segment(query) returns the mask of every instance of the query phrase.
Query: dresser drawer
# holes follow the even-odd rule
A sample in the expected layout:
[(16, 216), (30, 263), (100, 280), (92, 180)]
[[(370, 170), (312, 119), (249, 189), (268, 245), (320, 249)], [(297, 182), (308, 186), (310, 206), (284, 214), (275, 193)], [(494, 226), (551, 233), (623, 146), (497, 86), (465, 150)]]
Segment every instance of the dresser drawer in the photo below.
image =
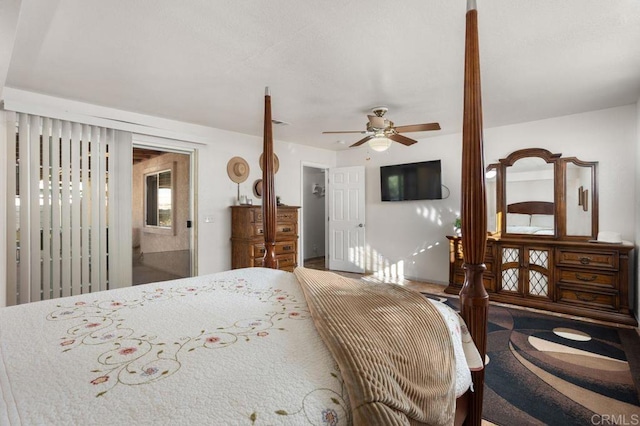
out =
[[(278, 210), (276, 214), (276, 223), (285, 222), (297, 222), (297, 210)], [(259, 222), (263, 222), (263, 213), (261, 209), (259, 210), (253, 210), (253, 222), (255, 223)]]
[[(279, 269), (292, 270), (296, 265), (296, 255), (292, 253), (293, 254), (287, 254), (277, 255), (276, 258), (278, 261), (278, 265)], [(264, 263), (263, 262), (263, 258), (257, 258), (253, 260), (253, 265), (256, 267), (262, 267)]]
[(600, 309), (614, 310), (618, 310), (617, 294), (614, 292), (592, 290), (588, 290), (581, 288), (577, 288), (558, 284), (557, 288), (558, 290), (558, 302), (562, 303), (582, 306)]
[(583, 285), (599, 286), (612, 289), (617, 288), (616, 277), (615, 273), (608, 273), (603, 271), (591, 270), (583, 270), (579, 271), (561, 268), (557, 268), (557, 279), (563, 283), (569, 283)]
[(558, 249), (557, 256), (557, 265), (568, 265), (579, 266), (582, 268), (599, 268), (617, 270), (618, 268), (618, 258), (615, 252), (609, 251), (573, 251), (561, 249)]
[[(297, 235), (297, 224), (293, 223), (287, 223), (283, 224), (276, 224), (276, 235), (280, 236), (283, 235), (288, 235), (293, 236)], [(253, 231), (254, 236), (264, 236), (264, 227), (262, 223), (258, 223), (253, 226), (254, 233)]]
[[(296, 254), (296, 241), (292, 240), (290, 241), (286, 241), (276, 242), (275, 247), (275, 251), (276, 255), (291, 253)], [(258, 257), (263, 257), (265, 253), (265, 247), (263, 242), (258, 244), (254, 244), (251, 249), (252, 250), (251, 257), (257, 258)]]

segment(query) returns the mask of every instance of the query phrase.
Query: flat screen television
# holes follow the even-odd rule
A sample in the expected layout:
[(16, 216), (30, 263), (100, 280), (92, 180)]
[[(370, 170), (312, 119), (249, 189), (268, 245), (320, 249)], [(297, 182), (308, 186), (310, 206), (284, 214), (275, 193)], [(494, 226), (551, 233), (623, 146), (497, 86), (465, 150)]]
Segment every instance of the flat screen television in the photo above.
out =
[(430, 161), (384, 166), (380, 166), (381, 190), (381, 201), (429, 200), (442, 199), (441, 168), (441, 160)]

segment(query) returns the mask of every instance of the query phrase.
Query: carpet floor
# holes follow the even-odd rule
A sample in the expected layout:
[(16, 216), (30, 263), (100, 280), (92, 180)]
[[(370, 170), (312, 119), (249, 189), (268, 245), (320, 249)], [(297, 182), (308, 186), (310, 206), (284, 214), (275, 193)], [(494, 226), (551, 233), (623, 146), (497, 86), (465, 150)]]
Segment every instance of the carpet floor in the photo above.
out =
[[(523, 425), (577, 425), (640, 424), (640, 339), (636, 329), (613, 327), (490, 304), (483, 418), (489, 422), (500, 426)], [(440, 300), (459, 310), (458, 298), (427, 295), (428, 297)]]

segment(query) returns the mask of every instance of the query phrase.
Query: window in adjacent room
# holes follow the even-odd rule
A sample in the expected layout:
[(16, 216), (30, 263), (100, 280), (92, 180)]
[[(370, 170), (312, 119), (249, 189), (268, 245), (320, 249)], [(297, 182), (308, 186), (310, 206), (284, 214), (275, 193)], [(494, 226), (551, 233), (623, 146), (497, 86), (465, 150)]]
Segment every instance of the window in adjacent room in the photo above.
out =
[(144, 198), (145, 230), (146, 232), (169, 233), (173, 233), (174, 226), (173, 191), (173, 184), (174, 178), (173, 167), (166, 168), (162, 167), (156, 171), (145, 173), (144, 178), (144, 188), (145, 194)]

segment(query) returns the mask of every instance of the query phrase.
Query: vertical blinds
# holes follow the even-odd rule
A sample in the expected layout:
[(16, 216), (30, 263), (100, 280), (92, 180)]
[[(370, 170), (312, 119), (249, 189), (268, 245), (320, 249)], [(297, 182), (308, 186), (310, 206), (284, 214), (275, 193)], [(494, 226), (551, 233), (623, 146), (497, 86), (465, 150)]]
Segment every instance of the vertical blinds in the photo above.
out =
[(109, 256), (109, 239), (115, 242), (114, 215), (116, 211), (115, 185), (110, 185), (109, 173), (115, 172), (115, 152), (114, 130), (100, 127), (21, 113), (17, 113), (15, 135), (7, 144), (9, 164), (8, 188), (15, 188), (15, 194), (9, 193), (7, 220), (7, 252), (10, 260), (15, 256), (15, 262), (8, 262), (7, 301), (9, 305), (79, 294), (108, 289), (110, 271), (115, 271), (116, 266)]

